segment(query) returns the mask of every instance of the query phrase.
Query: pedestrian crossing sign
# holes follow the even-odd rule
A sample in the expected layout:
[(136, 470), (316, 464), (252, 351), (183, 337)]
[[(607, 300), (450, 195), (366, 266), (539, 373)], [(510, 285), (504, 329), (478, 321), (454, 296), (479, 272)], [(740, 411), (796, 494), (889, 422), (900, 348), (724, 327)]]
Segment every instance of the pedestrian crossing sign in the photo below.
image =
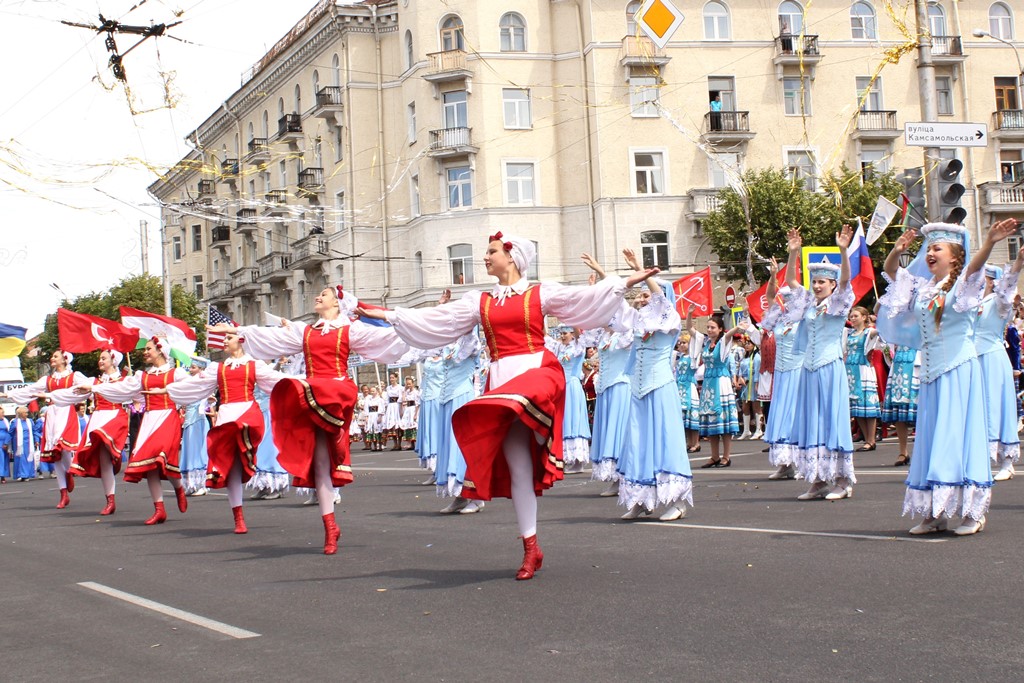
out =
[(668, 0), (645, 0), (634, 16), (637, 27), (643, 31), (659, 48), (664, 48), (684, 19), (683, 13)]
[(836, 265), (841, 265), (841, 256), (839, 248), (835, 246), (827, 247), (818, 247), (813, 246), (802, 248), (801, 268), (803, 284), (804, 288), (810, 288), (810, 265), (824, 262)]

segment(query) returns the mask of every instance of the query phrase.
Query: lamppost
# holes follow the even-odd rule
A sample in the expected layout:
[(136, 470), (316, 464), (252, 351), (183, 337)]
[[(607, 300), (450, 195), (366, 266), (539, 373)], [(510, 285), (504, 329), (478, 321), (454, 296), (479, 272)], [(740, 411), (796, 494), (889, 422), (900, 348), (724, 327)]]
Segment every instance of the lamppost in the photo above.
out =
[(1016, 47), (1011, 42), (982, 29), (973, 29), (972, 34), (976, 38), (989, 37), (1010, 47), (1014, 52), (1018, 67), (1018, 96), (1023, 85), (1024, 87), (1024, 67), (1022, 64), (1020, 55)]

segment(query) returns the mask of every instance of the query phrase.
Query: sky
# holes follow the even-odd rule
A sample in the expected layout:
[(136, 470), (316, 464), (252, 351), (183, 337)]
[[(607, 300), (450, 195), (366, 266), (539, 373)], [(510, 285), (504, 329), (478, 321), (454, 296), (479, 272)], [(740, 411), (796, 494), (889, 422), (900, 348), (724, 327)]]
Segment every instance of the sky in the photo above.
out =
[[(269, 48), (317, 3), (311, 0), (0, 0), (0, 63), (4, 64), (0, 117), (0, 322), (28, 328), (29, 337), (41, 332), (46, 314), (54, 312), (62, 300), (109, 288), (126, 276), (142, 273), (140, 221), (148, 221), (149, 271), (160, 275), (159, 208), (145, 190), (161, 173), (190, 151), (184, 138), (241, 85), (241, 74), (261, 58)], [(95, 26), (101, 13), (126, 25), (183, 22), (167, 31), (170, 38), (148, 39), (122, 58), (132, 99), (110, 73), (104, 35), (59, 23), (63, 20)], [(134, 35), (116, 35), (117, 47), (122, 55), (139, 39)]]

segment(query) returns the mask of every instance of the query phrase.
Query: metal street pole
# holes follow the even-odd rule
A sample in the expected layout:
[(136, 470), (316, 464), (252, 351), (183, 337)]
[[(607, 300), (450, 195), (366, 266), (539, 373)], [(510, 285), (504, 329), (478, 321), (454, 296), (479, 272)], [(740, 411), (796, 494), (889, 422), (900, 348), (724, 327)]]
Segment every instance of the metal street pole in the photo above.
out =
[(142, 271), (143, 275), (149, 275), (148, 246), (148, 225), (146, 220), (140, 220), (139, 224), (140, 242), (141, 251)]
[[(925, 122), (937, 122), (937, 113), (935, 73), (932, 57), (932, 39), (930, 33), (927, 10), (927, 0), (915, 0), (916, 22), (918, 41), (918, 78), (922, 117)], [(924, 151), (924, 163), (927, 215), (929, 221), (941, 221), (939, 184), (937, 174), (940, 156), (939, 148), (928, 147)]]
[(161, 248), (162, 278), (165, 315), (172, 316), (171, 295), (171, 285), (169, 273), (170, 249), (170, 241), (168, 238), (168, 230), (165, 222), (161, 227)]

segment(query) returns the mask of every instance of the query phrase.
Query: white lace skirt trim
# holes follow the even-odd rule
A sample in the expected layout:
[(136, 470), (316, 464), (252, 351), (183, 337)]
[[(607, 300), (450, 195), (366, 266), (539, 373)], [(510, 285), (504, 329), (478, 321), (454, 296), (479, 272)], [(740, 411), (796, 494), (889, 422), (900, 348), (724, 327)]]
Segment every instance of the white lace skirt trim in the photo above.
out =
[(291, 475), (284, 473), (258, 472), (246, 483), (246, 488), (253, 490), (268, 490), (272, 492), (285, 491), (290, 489)]
[(692, 492), (692, 479), (686, 476), (664, 473), (657, 473), (654, 485), (631, 483), (624, 480), (620, 481), (618, 504), (630, 509), (635, 504), (643, 505), (648, 511), (652, 511), (659, 505), (670, 505), (681, 501), (686, 502), (689, 507), (693, 507)]
[(420, 467), (423, 469), (427, 469), (433, 472), (436, 470), (436, 456), (432, 456), (420, 460)]
[(590, 450), (590, 444), (589, 440), (581, 437), (563, 440), (563, 462), (567, 465), (578, 463), (584, 463), (589, 460)]
[(463, 488), (463, 483), (459, 481), (454, 475), (449, 475), (446, 483), (436, 485), (436, 495), (439, 497), (459, 497)]
[(592, 480), (605, 481), (615, 481), (619, 479), (619, 474), (617, 470), (618, 464), (617, 460), (607, 459), (592, 465)]
[(770, 464), (777, 467), (782, 466), (794, 465), (796, 462), (798, 447), (796, 444), (775, 443), (769, 445), (769, 460)]
[(989, 444), (989, 451), (991, 460), (1000, 465), (1007, 461), (1015, 463), (1020, 461), (1020, 443), (1008, 444), (997, 441), (991, 441)]
[(903, 511), (904, 516), (908, 514), (913, 518), (919, 515), (926, 518), (952, 517), (959, 515), (977, 520), (981, 519), (988, 511), (991, 500), (991, 487), (981, 487), (972, 485), (960, 486), (937, 485), (930, 490), (906, 489)]
[(181, 482), (186, 492), (190, 494), (205, 487), (207, 471), (204, 469), (202, 470), (193, 470), (186, 472), (182, 472)]
[(837, 479), (844, 478), (854, 485), (856, 481), (852, 453), (829, 449), (823, 446), (804, 449), (797, 449), (795, 463), (798, 479), (804, 479), (811, 483), (820, 482), (825, 482), (835, 486)]

